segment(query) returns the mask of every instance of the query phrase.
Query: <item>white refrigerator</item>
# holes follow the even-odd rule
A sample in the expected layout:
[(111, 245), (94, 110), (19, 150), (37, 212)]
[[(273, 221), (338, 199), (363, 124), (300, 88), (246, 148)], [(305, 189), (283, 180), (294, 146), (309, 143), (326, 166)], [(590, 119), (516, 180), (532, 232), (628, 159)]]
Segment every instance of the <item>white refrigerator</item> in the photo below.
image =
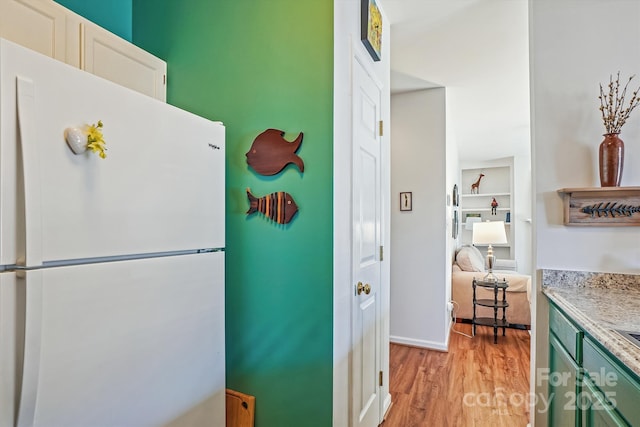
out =
[[(224, 186), (225, 126), (202, 118), (0, 39), (0, 427), (53, 427), (224, 426), (225, 420), (224, 294)], [(75, 155), (65, 141), (65, 129), (96, 123), (100, 119), (108, 153), (104, 160), (91, 151)]]

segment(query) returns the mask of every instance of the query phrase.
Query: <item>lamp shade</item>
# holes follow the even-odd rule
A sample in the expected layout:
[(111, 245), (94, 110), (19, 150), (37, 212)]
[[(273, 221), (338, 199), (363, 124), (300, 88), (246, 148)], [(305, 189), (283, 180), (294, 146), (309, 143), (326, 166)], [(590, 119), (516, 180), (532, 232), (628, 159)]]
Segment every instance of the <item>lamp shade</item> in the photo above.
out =
[(473, 223), (473, 232), (472, 243), (475, 245), (482, 245), (507, 244), (507, 238), (503, 221), (487, 221), (485, 222), (477, 222)]

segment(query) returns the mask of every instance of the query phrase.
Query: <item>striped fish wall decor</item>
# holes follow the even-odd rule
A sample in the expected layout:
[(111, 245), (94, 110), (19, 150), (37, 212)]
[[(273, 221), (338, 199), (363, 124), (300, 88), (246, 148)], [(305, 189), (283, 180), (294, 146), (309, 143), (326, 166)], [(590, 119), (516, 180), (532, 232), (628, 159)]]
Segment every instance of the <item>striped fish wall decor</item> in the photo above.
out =
[(285, 192), (275, 192), (259, 198), (252, 195), (248, 187), (246, 190), (250, 205), (249, 210), (245, 213), (248, 215), (259, 212), (276, 223), (283, 224), (289, 223), (298, 211), (298, 207), (291, 195)]

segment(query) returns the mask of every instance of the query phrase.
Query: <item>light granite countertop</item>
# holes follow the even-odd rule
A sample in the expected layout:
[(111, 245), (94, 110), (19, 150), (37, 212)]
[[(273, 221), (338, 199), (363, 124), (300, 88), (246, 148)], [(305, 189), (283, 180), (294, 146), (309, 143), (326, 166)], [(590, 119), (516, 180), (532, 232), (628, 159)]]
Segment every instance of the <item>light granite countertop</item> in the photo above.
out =
[(616, 330), (640, 332), (640, 275), (551, 270), (542, 270), (542, 292), (569, 315), (582, 328), (640, 377), (640, 348), (621, 335)]

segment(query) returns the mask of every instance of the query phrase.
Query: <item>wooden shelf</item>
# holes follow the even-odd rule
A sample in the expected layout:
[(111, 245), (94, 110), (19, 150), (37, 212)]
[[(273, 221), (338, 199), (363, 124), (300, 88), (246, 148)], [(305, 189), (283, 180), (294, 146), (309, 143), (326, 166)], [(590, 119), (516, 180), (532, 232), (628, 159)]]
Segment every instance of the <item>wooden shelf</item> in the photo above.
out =
[(582, 226), (640, 226), (640, 187), (593, 187), (591, 188), (565, 188), (557, 190), (563, 199), (564, 207), (564, 224)]

